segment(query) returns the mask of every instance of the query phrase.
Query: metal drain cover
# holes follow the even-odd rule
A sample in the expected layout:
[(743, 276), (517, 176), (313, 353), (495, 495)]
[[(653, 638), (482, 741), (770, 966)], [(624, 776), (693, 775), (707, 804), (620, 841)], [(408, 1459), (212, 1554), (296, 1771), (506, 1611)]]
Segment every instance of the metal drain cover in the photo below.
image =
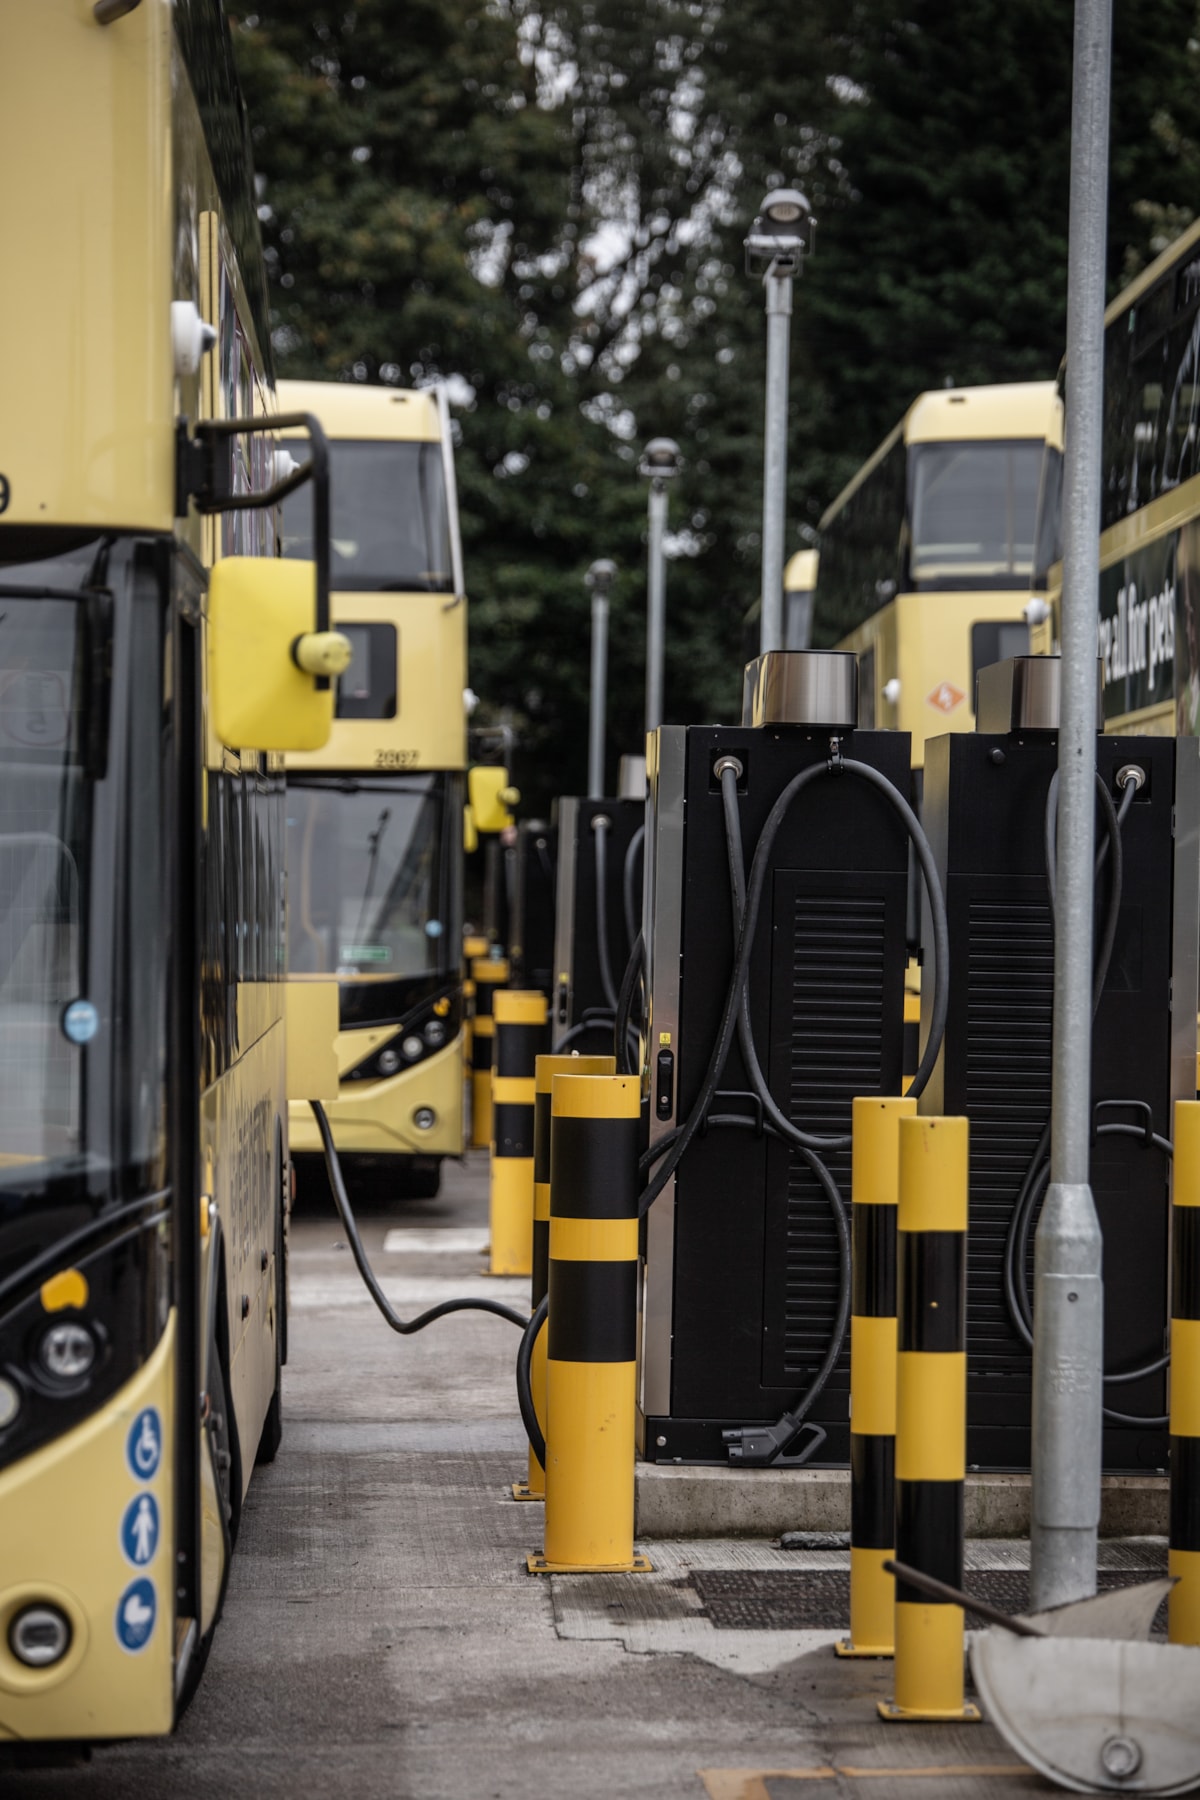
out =
[[(764, 1630), (828, 1630), (849, 1629), (849, 1571), (823, 1570), (695, 1570), (690, 1578), (715, 1629)], [(1011, 1570), (969, 1570), (963, 1585), (993, 1605), (1012, 1613), (1029, 1610), (1028, 1572)], [(1143, 1582), (1152, 1570), (1101, 1571), (1098, 1578), (1099, 1592)], [(984, 1629), (988, 1623), (968, 1611), (965, 1615), (966, 1629)], [(1165, 1602), (1154, 1627), (1154, 1636), (1165, 1634)]]

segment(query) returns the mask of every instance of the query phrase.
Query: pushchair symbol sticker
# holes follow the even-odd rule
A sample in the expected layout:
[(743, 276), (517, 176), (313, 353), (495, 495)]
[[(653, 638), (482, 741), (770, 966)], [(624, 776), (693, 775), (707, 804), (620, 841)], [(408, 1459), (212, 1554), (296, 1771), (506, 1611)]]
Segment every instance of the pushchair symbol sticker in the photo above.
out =
[(160, 1417), (156, 1407), (146, 1407), (137, 1415), (130, 1430), (127, 1442), (127, 1460), (130, 1471), (137, 1480), (147, 1481), (153, 1478), (159, 1467), (162, 1451), (162, 1434)]
[(154, 1629), (157, 1607), (155, 1587), (149, 1579), (143, 1577), (135, 1580), (126, 1588), (118, 1603), (116, 1618), (116, 1632), (119, 1642), (126, 1651), (135, 1652), (142, 1650), (149, 1641)]

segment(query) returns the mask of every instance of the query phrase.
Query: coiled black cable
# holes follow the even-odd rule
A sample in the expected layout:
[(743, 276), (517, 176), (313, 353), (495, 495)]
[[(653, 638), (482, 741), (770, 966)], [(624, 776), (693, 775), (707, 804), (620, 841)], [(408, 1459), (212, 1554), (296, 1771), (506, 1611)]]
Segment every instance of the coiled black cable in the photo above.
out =
[(623, 898), (627, 943), (632, 951), (641, 930), (641, 908), (636, 899), (637, 875), (637, 860), (645, 841), (645, 826), (641, 825), (633, 835), (627, 848), (623, 869)]
[(623, 1074), (638, 1074), (639, 1036), (631, 1022), (634, 995), (643, 972), (645, 959), (645, 948), (643, 934), (639, 929), (634, 939), (631, 953), (622, 978), (614, 1020), (613, 1043), (617, 1072)]
[[(644, 1216), (676, 1170), (699, 1129), (712, 1102), (737, 1026), (774, 840), (792, 804), (807, 787), (818, 780), (849, 775), (862, 778), (880, 790), (901, 817), (916, 849), (929, 899), (934, 942), (934, 1002), (925, 1052), (909, 1092), (919, 1094), (928, 1081), (941, 1048), (948, 1006), (949, 936), (944, 902), (930, 845), (912, 809), (887, 778), (869, 765), (832, 754), (828, 762), (812, 764), (793, 777), (777, 798), (760, 835), (751, 867), (734, 964), (719, 1028), (697, 1099), (671, 1147), (639, 1199), (639, 1216)], [(802, 1132), (803, 1148), (819, 1151), (849, 1145), (849, 1137), (821, 1138)], [(784, 1119), (789, 1132), (800, 1129)]]
[(545, 1469), (546, 1464), (546, 1443), (537, 1415), (532, 1392), (532, 1359), (536, 1340), (548, 1317), (549, 1296), (544, 1295), (525, 1327), (518, 1353), (516, 1368), (516, 1380), (519, 1410), (529, 1443), (539, 1464)]
[[(775, 1101), (761, 1066), (753, 1038), (748, 981), (742, 992), (737, 1024), (738, 1042), (754, 1093), (764, 1108), (768, 1125), (776, 1136), (798, 1149), (822, 1188), (830, 1208), (838, 1244), (839, 1275), (837, 1312), (825, 1355), (809, 1385), (776, 1424), (775, 1438), (785, 1438), (780, 1449), (785, 1452), (789, 1438), (794, 1438), (827, 1383), (841, 1353), (849, 1323), (852, 1279), (852, 1250), (844, 1199), (827, 1164), (819, 1157), (805, 1134), (786, 1117)], [(740, 929), (745, 909), (746, 893), (740, 822), (737, 804), (737, 772), (732, 760), (726, 760), (720, 774), (735, 939)]]
[(392, 1330), (401, 1335), (416, 1333), (443, 1316), (460, 1311), (477, 1310), (495, 1315), (523, 1328), (528, 1324), (527, 1316), (497, 1301), (480, 1297), (466, 1297), (447, 1300), (406, 1322), (395, 1312), (383, 1291), (365, 1253), (346, 1191), (340, 1164), (326, 1112), (321, 1102), (313, 1100), (310, 1104), (322, 1141), (326, 1165), (335, 1204), (359, 1272), (378, 1309)]
[[(842, 1350), (851, 1311), (852, 1253), (845, 1201), (829, 1168), (817, 1152), (818, 1148), (844, 1148), (850, 1141), (848, 1137), (815, 1139), (788, 1119), (772, 1096), (754, 1042), (747, 983), (743, 988), (737, 1023), (739, 1045), (754, 1091), (777, 1135), (800, 1151), (820, 1183), (830, 1207), (838, 1242), (839, 1268), (838, 1311), (824, 1357), (808, 1388), (779, 1419), (773, 1436), (778, 1440), (787, 1430), (795, 1435), (828, 1381)], [(737, 796), (737, 770), (732, 759), (719, 766), (733, 914), (736, 931), (744, 914), (746, 892)], [(935, 1007), (934, 1026), (937, 1035), (932, 1054), (927, 1049), (921, 1086), (928, 1080), (944, 1033), (946, 1010), (946, 981), (948, 966), (948, 930), (944, 935), (941, 963), (935, 954), (935, 990), (943, 1000), (940, 1022)], [(910, 830), (931, 896), (931, 913), (942, 898), (927, 840), (924, 858), (916, 835)], [(891, 795), (897, 791), (888, 783)]]
[[(1010, 1322), (1029, 1350), (1033, 1349), (1033, 1307), (1026, 1287), (1030, 1237), (1050, 1179), (1050, 1123), (1044, 1127), (1022, 1181), (1006, 1235), (1003, 1269), (1003, 1291)], [(1096, 787), (1106, 833), (1096, 856), (1094, 872), (1097, 882), (1111, 852), (1112, 862), (1108, 899), (1093, 977), (1092, 1018), (1097, 1015), (1114, 948), (1123, 885), (1124, 855), (1121, 831), (1141, 782), (1135, 779), (1126, 780), (1119, 809), (1114, 807), (1105, 779), (1097, 772)], [(1054, 773), (1047, 794), (1044, 832), (1047, 880), (1052, 917), (1056, 903), (1056, 825), (1058, 774)], [(1174, 1149), (1169, 1141), (1154, 1131), (1118, 1121), (1095, 1126), (1096, 1137), (1119, 1135), (1137, 1137), (1171, 1158)], [(1104, 1385), (1129, 1384), (1160, 1372), (1170, 1364), (1169, 1352), (1133, 1370), (1104, 1375)], [(1105, 1406), (1104, 1417), (1115, 1424), (1162, 1428), (1169, 1423), (1168, 1415), (1130, 1415)]]
[(606, 814), (597, 814), (591, 819), (594, 838), (594, 872), (597, 956), (602, 989), (607, 1007), (615, 1015), (617, 1007), (617, 989), (612, 972), (608, 938), (607, 841), (612, 822)]
[[(587, 1008), (580, 1020), (555, 1041), (553, 1048), (555, 1054), (564, 1054), (574, 1049), (580, 1041), (589, 1034), (604, 1034), (610, 1037), (614, 1030), (616, 1021), (616, 1011), (606, 1008)], [(636, 1056), (637, 1035), (631, 1024), (627, 1030), (627, 1056), (631, 1053)]]

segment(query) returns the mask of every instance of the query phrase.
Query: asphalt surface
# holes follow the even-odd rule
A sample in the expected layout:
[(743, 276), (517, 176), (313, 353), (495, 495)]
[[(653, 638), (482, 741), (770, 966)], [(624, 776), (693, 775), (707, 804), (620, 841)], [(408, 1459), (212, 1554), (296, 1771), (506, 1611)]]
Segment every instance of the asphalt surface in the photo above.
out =
[[(291, 1325), (284, 1444), (274, 1466), (257, 1471), (248, 1496), (223, 1619), (199, 1692), (172, 1740), (99, 1747), (85, 1767), (0, 1775), (2, 1800), (213, 1800), (214, 1795), (340, 1800), (508, 1800), (508, 1796), (677, 1796), (684, 1800), (785, 1800), (785, 1796), (928, 1794), (1005, 1796), (1043, 1790), (987, 1725), (882, 1726), (874, 1703), (891, 1691), (890, 1664), (838, 1662), (827, 1632), (715, 1629), (690, 1576), (697, 1569), (798, 1567), (774, 1546), (749, 1543), (650, 1544), (655, 1575), (539, 1579), (524, 1572), (525, 1552), (541, 1547), (541, 1507), (513, 1502), (509, 1484), (525, 1470), (512, 1373), (518, 1335), (510, 1323), (480, 1314), (452, 1315), (412, 1339), (393, 1336), (364, 1295), (335, 1217), (310, 1201), (293, 1220)], [(485, 1278), (486, 1161), (449, 1166), (440, 1201), (362, 1207), (363, 1238), (391, 1296), (410, 1313), (456, 1290), (505, 1295), (520, 1306), (526, 1284)], [(397, 1227), (419, 1237), (384, 1240)]]

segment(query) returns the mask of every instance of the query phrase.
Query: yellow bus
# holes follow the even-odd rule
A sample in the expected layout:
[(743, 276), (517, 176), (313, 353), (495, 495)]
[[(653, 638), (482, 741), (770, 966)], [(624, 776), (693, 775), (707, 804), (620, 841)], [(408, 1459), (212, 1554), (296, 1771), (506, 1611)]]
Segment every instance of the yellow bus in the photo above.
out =
[[(1105, 314), (1104, 381), (1098, 648), (1103, 670), (1104, 729), (1124, 735), (1200, 735), (1200, 223), (1191, 227), (1117, 297)], [(1038, 529), (1038, 578), (1047, 589), (1048, 611), (1033, 636), (1036, 651), (1057, 649), (1062, 570), (1057, 528), (1062, 459), (1047, 459)]]
[[(808, 648), (812, 640), (813, 611), (820, 553), (812, 548), (794, 552), (785, 566), (783, 580), (783, 650), (798, 650)], [(745, 660), (750, 661), (758, 656), (760, 647), (761, 597), (754, 602), (745, 615), (743, 649)]]
[[(334, 974), (339, 982), (339, 1098), (328, 1111), (336, 1143), (357, 1176), (377, 1176), (394, 1197), (431, 1197), (438, 1192), (442, 1158), (463, 1154), (463, 1043), (462, 891), (466, 748), (466, 612), (449, 418), (444, 389), (409, 391), (359, 383), (280, 382), (280, 405), (317, 414), (330, 440), (334, 493), (332, 580), (334, 618), (354, 644), (354, 661), (338, 689), (334, 730), (320, 753), (288, 757), (289, 972), (294, 983)], [(284, 555), (310, 555), (309, 510), (302, 494), (284, 504)], [(322, 1146), (309, 1108), (301, 1101), (292, 1108), (292, 1148), (317, 1153)]]
[(29, 1741), (123, 1738), (169, 1732), (200, 1670), (220, 1609), (244, 1492), (255, 1462), (276, 1452), (285, 1325), (284, 1238), (289, 1181), (284, 1033), (283, 748), (328, 734), (336, 656), (316, 661), (313, 567), (277, 560), (269, 328), (245, 122), (220, 0), (142, 0), (141, 6), (15, 7), (5, 11), (6, 95), (0, 114), (5, 258), (0, 314), (0, 1760)]
[(1053, 381), (931, 391), (923, 394), (823, 515), (815, 610), (815, 641), (857, 654), (860, 668), (860, 723), (911, 732), (914, 768), (923, 768), (926, 738), (973, 727), (975, 680), (980, 668), (1028, 650), (1035, 522), (1041, 465), (1048, 439), (1061, 446), (1061, 404)]

